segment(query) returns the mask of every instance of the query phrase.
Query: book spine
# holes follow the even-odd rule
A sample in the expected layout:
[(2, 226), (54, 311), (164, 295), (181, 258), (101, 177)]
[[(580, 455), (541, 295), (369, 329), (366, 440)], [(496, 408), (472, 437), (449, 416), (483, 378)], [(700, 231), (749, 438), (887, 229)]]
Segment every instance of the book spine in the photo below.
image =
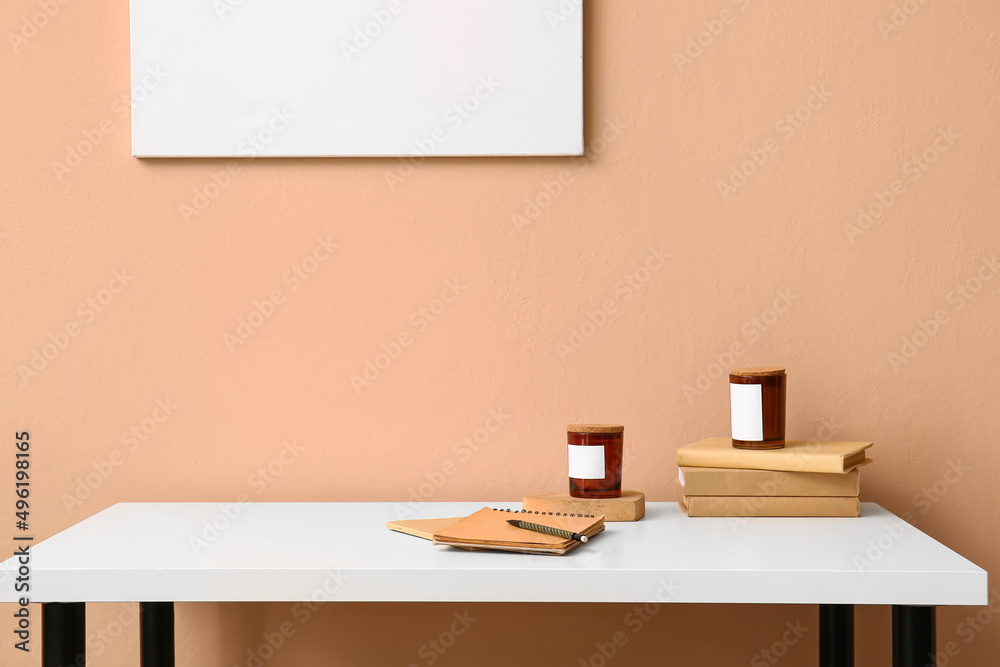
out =
[(682, 506), (690, 517), (860, 517), (860, 503), (858, 497), (774, 497), (752, 496), (684, 496)]
[(860, 472), (856, 470), (843, 474), (777, 471), (727, 468), (683, 467), (678, 470), (684, 494), (690, 496), (795, 496), (799, 497), (822, 496), (858, 497), (860, 489)]

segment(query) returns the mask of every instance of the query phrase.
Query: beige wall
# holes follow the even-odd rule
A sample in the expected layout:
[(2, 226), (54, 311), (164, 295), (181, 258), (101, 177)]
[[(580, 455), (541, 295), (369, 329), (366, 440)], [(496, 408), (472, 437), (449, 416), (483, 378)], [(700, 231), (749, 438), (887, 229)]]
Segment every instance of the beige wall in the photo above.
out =
[[(577, 420), (622, 421), (631, 455), (625, 486), (645, 490), (651, 500), (677, 500), (674, 453), (680, 445), (727, 430), (728, 393), (714, 366), (780, 363), (790, 369), (789, 433), (806, 438), (833, 427), (838, 438), (875, 440), (875, 464), (864, 471), (863, 499), (880, 503), (990, 571), (999, 567), (997, 314), (998, 189), (998, 5), (990, 0), (907, 2), (893, 27), (894, 2), (590, 2), (586, 8), (588, 159), (442, 159), (421, 165), (391, 192), (386, 175), (399, 167), (396, 160), (264, 160), (240, 163), (226, 182), (226, 161), (130, 159), (127, 2), (66, 3), (36, 32), (24, 28), (40, 5), (18, 0), (3, 7), (3, 31), (30, 37), (4, 42), (0, 253), (5, 290), (0, 316), (7, 339), (0, 417), (8, 434), (28, 428), (35, 443), (36, 535), (48, 536), (118, 501), (337, 500), (402, 501), (450, 461), (455, 470), (427, 500), (505, 500), (565, 486), (563, 426)], [(467, 610), (477, 620), (436, 665), (581, 664), (620, 627), (631, 606), (412, 605), (330, 606), (297, 630), (268, 665), (426, 665), (421, 646)], [(793, 622), (809, 629), (777, 664), (813, 665), (819, 632), (813, 607), (675, 607), (660, 612), (621, 650), (614, 664), (754, 664)], [(179, 605), (178, 650), (186, 666), (247, 665), (247, 654), (292, 616), (289, 605)], [(1000, 622), (987, 610), (956, 608), (939, 613), (939, 646), (955, 641), (951, 665), (980, 667), (1000, 656)], [(95, 665), (136, 664), (136, 624), (120, 605), (92, 605), (89, 628)], [(858, 608), (859, 667), (888, 664), (888, 609)], [(370, 385), (355, 389), (351, 380), (402, 332), (413, 340)], [(225, 339), (276, 289), (284, 300), (238, 346)], [(36, 376), (18, 371), (68, 326), (76, 332)], [(253, 475), (281, 455), (286, 439), (305, 449), (270, 482)], [(62, 169), (67, 150), (103, 126), (101, 142), (73, 169)], [(328, 238), (339, 245), (304, 281), (291, 275)], [(455, 445), (484, 427), (494, 410), (504, 421), (476, 452)], [(617, 314), (580, 341), (572, 336), (608, 300)], [(460, 293), (432, 322), (421, 316), (452, 280)], [(763, 148), (767, 161), (722, 192), (735, 167)], [(39, 655), (15, 655), (7, 632), (0, 648), (4, 665), (38, 665)], [(513, 218), (540, 196), (547, 205), (528, 225)], [(183, 212), (206, 187), (213, 200), (194, 216)], [(109, 464), (113, 472), (91, 488), (78, 481)], [(877, 209), (879, 196), (888, 204), (882, 215), (859, 221), (858, 207)], [(992, 622), (971, 633), (963, 619), (976, 611)], [(10, 510), (0, 514), (0, 537), (14, 532)], [(541, 193), (562, 177), (562, 193), (548, 202)], [(122, 440), (124, 432), (145, 426), (144, 440)], [(98, 630), (121, 635), (105, 645)]]

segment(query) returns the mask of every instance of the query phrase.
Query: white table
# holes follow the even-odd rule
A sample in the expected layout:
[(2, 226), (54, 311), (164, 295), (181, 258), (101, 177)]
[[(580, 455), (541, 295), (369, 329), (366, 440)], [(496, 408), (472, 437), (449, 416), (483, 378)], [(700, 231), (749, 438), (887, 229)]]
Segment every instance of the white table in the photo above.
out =
[[(934, 647), (934, 608), (939, 605), (985, 605), (988, 573), (877, 505), (864, 502), (861, 518), (687, 518), (675, 503), (648, 503), (646, 517), (637, 523), (612, 523), (593, 541), (562, 557), (450, 549), (385, 529), (384, 523), (398, 518), (404, 503), (256, 503), (245, 505), (206, 503), (119, 503), (30, 548), (31, 601), (43, 603), (43, 666), (70, 664), (84, 651), (84, 602), (139, 601), (143, 667), (173, 666), (173, 601), (364, 601), (615, 602), (817, 604), (821, 606), (821, 666), (853, 665), (853, 604), (893, 605), (894, 666), (924, 666)], [(408, 518), (463, 516), (483, 507), (485, 503), (427, 503)], [(10, 582), (20, 565), (15, 557), (0, 564), (0, 577)], [(0, 602), (15, 602), (21, 595), (8, 583), (0, 588)], [(491, 503), (492, 507), (517, 508), (515, 503)]]

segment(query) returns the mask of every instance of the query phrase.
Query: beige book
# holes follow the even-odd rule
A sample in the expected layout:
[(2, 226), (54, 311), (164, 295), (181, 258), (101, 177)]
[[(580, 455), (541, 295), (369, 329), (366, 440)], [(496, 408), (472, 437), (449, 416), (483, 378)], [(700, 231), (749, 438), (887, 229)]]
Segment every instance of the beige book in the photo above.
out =
[(730, 437), (712, 437), (677, 449), (676, 462), (678, 466), (751, 469), (803, 472), (845, 473), (863, 464), (866, 460), (866, 450), (872, 446), (873, 442), (815, 441), (787, 441), (785, 448), (769, 450), (751, 450), (734, 448)]
[(681, 466), (678, 470), (678, 476), (686, 496), (858, 496), (860, 491), (860, 470), (856, 468), (844, 474), (721, 468), (693, 467)]
[(755, 496), (685, 496), (680, 504), (690, 517), (860, 517), (860, 503), (858, 497), (777, 497)]

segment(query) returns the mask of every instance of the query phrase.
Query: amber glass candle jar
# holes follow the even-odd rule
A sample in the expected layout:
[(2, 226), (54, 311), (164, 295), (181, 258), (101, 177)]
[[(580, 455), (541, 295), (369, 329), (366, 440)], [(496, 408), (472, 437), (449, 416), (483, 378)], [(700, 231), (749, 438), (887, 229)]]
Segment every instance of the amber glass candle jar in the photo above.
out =
[(772, 367), (734, 369), (730, 374), (732, 437), (733, 447), (747, 449), (776, 449), (785, 447), (786, 387), (786, 374), (784, 368)]
[(624, 426), (607, 424), (575, 424), (567, 426), (569, 465), (569, 478), (570, 496), (580, 498), (616, 498), (621, 496), (621, 487)]

